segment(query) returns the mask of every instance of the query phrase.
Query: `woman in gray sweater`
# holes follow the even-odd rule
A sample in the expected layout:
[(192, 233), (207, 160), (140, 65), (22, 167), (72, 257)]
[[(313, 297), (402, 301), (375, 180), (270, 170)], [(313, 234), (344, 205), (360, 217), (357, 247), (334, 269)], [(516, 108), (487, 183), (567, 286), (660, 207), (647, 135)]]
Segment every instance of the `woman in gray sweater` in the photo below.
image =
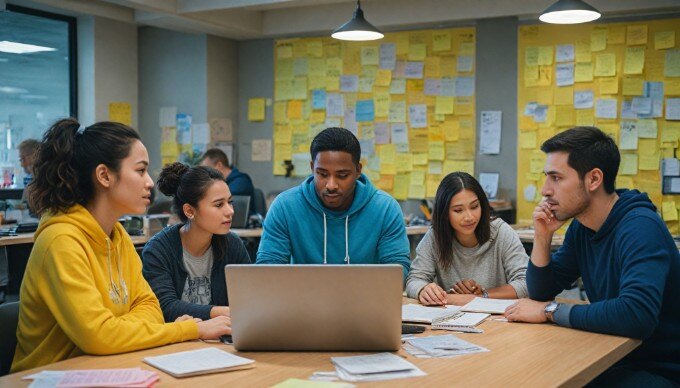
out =
[(510, 226), (500, 219), (492, 219), (489, 202), (481, 186), (473, 176), (463, 172), (453, 172), (444, 178), (437, 190), (433, 214), (433, 225), (419, 244), (406, 283), (407, 297), (417, 299), (424, 305), (466, 304), (476, 296), (503, 299), (511, 299), (528, 297), (525, 274), (529, 259), (518, 236)]

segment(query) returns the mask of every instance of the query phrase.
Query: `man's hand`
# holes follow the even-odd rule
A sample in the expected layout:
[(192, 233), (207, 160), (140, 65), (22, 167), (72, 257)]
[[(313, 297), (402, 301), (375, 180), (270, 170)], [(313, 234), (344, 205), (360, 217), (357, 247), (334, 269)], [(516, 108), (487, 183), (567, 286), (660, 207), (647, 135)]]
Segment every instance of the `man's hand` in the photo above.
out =
[(482, 291), (483, 287), (479, 285), (472, 279), (463, 279), (452, 286), (450, 290), (452, 293), (459, 294), (467, 294), (482, 295)]
[(550, 200), (546, 198), (541, 201), (535, 208), (532, 216), (534, 225), (535, 238), (547, 239), (549, 242), (552, 238), (552, 235), (567, 221), (561, 221), (557, 220), (554, 213), (553, 214), (552, 206), (549, 202)]
[(460, 306), (465, 305), (473, 300), (476, 296), (472, 294), (451, 294), (447, 295), (447, 303), (452, 305), (456, 305)]
[(420, 303), (424, 305), (447, 305), (447, 295), (445, 291), (439, 286), (435, 283), (429, 283), (424, 287), (420, 290), (418, 297)]
[(506, 308), (504, 315), (507, 320), (513, 322), (541, 323), (548, 322), (545, 313), (545, 308), (550, 302), (541, 302), (524, 298), (526, 299), (521, 299), (516, 303)]

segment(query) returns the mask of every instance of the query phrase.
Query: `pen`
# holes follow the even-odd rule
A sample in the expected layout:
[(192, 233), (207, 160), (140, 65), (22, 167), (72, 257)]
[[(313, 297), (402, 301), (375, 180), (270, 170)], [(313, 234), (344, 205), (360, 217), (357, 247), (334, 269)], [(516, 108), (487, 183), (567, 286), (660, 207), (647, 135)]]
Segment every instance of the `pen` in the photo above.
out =
[(485, 332), (481, 329), (471, 327), (463, 326), (449, 326), (445, 327), (433, 327), (433, 329), (443, 329), (447, 330), (460, 332), (465, 333), (481, 333)]

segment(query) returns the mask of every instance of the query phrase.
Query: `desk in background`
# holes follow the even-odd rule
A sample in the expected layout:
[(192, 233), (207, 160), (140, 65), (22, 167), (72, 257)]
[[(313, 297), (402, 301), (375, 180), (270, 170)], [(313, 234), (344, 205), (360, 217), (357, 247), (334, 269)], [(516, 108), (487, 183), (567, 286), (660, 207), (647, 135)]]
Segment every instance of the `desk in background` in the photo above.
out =
[[(363, 384), (367, 386), (396, 386), (411, 387), (415, 385), (430, 386), (582, 386), (608, 368), (638, 346), (641, 341), (620, 337), (592, 333), (559, 327), (551, 324), (535, 324), (511, 323), (488, 320), (479, 326), (485, 332), (481, 334), (455, 334), (461, 338), (487, 348), (490, 352), (447, 358), (420, 359), (412, 356), (402, 349), (398, 354), (422, 369), (428, 376)], [(274, 385), (289, 378), (307, 379), (313, 372), (334, 370), (329, 357), (355, 355), (360, 353), (320, 352), (238, 352), (238, 355), (256, 360), (256, 367), (252, 369), (177, 379), (143, 363), (144, 357), (197, 349), (212, 346), (235, 353), (233, 346), (193, 341), (130, 353), (110, 356), (83, 356), (0, 378), (0, 386), (27, 386), (29, 382), (20, 380), (24, 376), (44, 369), (52, 370), (115, 368), (139, 367), (155, 371), (160, 375), (159, 387), (210, 386), (248, 386), (261, 387)], [(444, 331), (432, 332), (428, 330), (419, 336), (451, 333)], [(415, 302), (405, 298), (404, 303)]]

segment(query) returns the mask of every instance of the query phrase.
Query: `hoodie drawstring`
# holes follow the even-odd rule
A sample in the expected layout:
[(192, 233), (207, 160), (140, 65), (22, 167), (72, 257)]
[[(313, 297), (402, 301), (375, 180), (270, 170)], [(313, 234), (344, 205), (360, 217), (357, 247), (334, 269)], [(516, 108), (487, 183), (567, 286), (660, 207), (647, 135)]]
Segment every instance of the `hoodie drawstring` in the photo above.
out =
[[(348, 264), (350, 264), (350, 259), (348, 247), (348, 222), (349, 216), (346, 216), (345, 223), (345, 254), (344, 261)], [(327, 264), (327, 221), (326, 214), (322, 211), (324, 223), (324, 264)]]
[(110, 240), (106, 237), (107, 249), (107, 263), (110, 280), (109, 292), (109, 296), (113, 303), (116, 304), (122, 303), (123, 304), (127, 304), (129, 295), (127, 287), (124, 279), (122, 275), (122, 270), (121, 263), (120, 252), (117, 251), (118, 255), (118, 260), (117, 264), (118, 276), (120, 283), (120, 287), (114, 282), (111, 261), (110, 253), (111, 249), (110, 244)]

